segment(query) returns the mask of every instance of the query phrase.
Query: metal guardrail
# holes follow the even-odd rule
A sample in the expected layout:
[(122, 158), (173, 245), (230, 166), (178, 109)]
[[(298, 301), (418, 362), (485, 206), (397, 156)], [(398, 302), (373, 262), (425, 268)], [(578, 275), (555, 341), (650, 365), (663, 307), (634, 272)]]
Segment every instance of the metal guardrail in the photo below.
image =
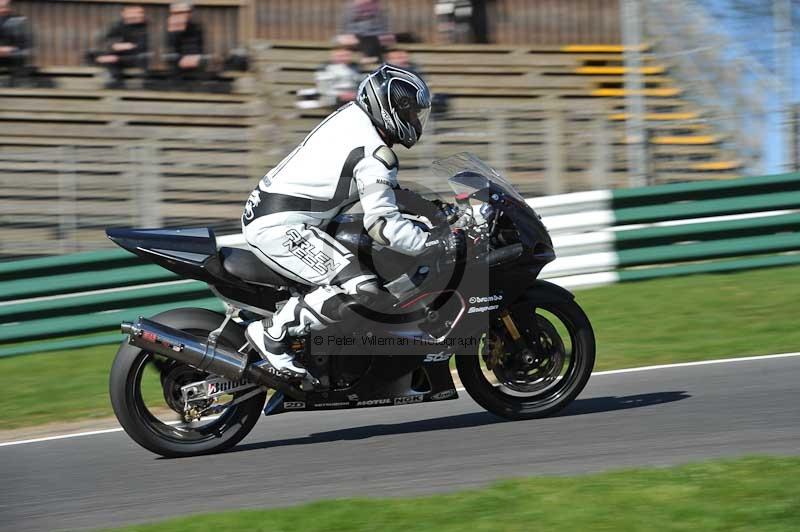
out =
[[(560, 284), (573, 287), (683, 275), (800, 264), (800, 173), (775, 176), (754, 177), (718, 182), (713, 181), (601, 192), (583, 193), (529, 200), (533, 206), (542, 210), (546, 225), (564, 217), (601, 219), (595, 227), (574, 223), (578, 230), (557, 232), (554, 239), (559, 258), (544, 271), (545, 276)], [(112, 334), (62, 339), (66, 336), (110, 331), (124, 319), (181, 306), (194, 306), (222, 310), (222, 304), (212, 297), (203, 283), (183, 279), (119, 249), (0, 263), (0, 357), (118, 342), (121, 336)], [(595, 209), (592, 213), (573, 209), (575, 202)]]
[[(244, 201), (261, 174), (281, 160), (303, 136), (303, 132), (293, 130), (269, 136), (270, 142), (185, 134), (185, 138), (158, 138), (109, 141), (90, 141), (100, 145), (31, 146), (0, 145), (0, 202), (3, 206), (0, 216), (4, 237), (0, 243), (0, 256), (8, 258), (57, 253), (71, 253), (110, 247), (103, 233), (104, 227), (132, 225), (151, 227), (209, 224), (221, 233), (236, 230)], [(536, 108), (499, 111), (452, 112), (433, 121), (416, 150), (397, 152), (401, 159), (401, 185), (448, 193), (445, 182), (437, 183), (446, 190), (437, 190), (429, 169), (432, 161), (459, 151), (471, 151), (510, 177), (524, 194), (530, 196), (612, 188), (628, 181), (623, 122), (610, 120), (610, 109), (601, 102), (572, 109), (555, 100), (538, 103)], [(652, 169), (665, 180), (695, 178), (703, 172), (692, 169), (714, 154), (716, 148), (699, 146), (665, 147), (654, 144), (649, 147)]]

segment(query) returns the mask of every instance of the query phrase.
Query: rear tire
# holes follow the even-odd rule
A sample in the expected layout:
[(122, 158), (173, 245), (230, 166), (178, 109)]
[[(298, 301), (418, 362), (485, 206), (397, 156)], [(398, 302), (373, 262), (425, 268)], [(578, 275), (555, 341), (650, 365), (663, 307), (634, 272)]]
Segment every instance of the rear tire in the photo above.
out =
[[(124, 341), (121, 345), (111, 369), (109, 388), (113, 410), (122, 427), (130, 437), (140, 445), (154, 453), (167, 457), (184, 457), (221, 452), (234, 446), (250, 432), (258, 420), (266, 398), (266, 392), (257, 395), (237, 405), (230, 407), (230, 412), (222, 413), (218, 427), (192, 438), (181, 438), (178, 430), (170, 432), (165, 425), (151, 415), (142, 402), (140, 385), (141, 369), (151, 354)], [(217, 328), (224, 318), (221, 314), (199, 308), (182, 308), (168, 311), (154, 316), (153, 320), (171, 327), (201, 335), (206, 335)], [(237, 349), (246, 342), (243, 331), (236, 323), (230, 322), (219, 337), (220, 344)]]
[(534, 298), (527, 303), (513, 307), (517, 313), (520, 308), (531, 308), (542, 309), (558, 317), (567, 329), (570, 338), (574, 360), (571, 372), (561, 378), (551, 392), (544, 392), (529, 398), (510, 395), (504, 392), (501, 387), (489, 382), (483, 372), (480, 355), (460, 355), (456, 357), (456, 364), (459, 376), (467, 392), (478, 404), (490, 412), (510, 420), (522, 420), (548, 417), (561, 410), (571, 403), (585, 387), (593, 370), (595, 358), (595, 338), (590, 322), (581, 308), (570, 296), (569, 292), (563, 291), (545, 301), (538, 301)]

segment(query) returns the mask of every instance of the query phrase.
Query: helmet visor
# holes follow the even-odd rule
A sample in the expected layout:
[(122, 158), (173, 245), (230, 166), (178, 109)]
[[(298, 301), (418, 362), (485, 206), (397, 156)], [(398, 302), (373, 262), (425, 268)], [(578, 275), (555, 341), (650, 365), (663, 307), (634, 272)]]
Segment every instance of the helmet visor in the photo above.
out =
[(412, 107), (407, 109), (398, 110), (397, 113), (400, 119), (415, 130), (418, 138), (421, 136), (430, 115), (431, 108), (429, 106), (417, 109)]
[(418, 114), (418, 118), (420, 126), (420, 130), (418, 133), (420, 136), (425, 128), (431, 113), (431, 107), (429, 106), (423, 108), (419, 110)]

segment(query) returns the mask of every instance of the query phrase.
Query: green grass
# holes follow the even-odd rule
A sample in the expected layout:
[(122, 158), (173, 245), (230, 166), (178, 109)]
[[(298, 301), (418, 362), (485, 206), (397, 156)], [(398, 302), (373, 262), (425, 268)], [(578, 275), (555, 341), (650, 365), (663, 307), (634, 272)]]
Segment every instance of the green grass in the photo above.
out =
[[(793, 351), (800, 351), (800, 318), (796, 307), (800, 297), (800, 267), (786, 267), (731, 274), (695, 276), (609, 286), (579, 292), (576, 297), (592, 321), (597, 338), (598, 354), (596, 368), (600, 370), (656, 364)], [(91, 348), (0, 359), (0, 373), (8, 384), (0, 393), (0, 429), (64, 420), (110, 416), (111, 412), (107, 392), (108, 372), (117, 346), (103, 346)]]
[(434, 531), (438, 532), (563, 530), (624, 532), (629, 531), (749, 531), (795, 531), (800, 529), (800, 493), (797, 489), (797, 479), (800, 475), (800, 458), (746, 458), (733, 461), (710, 462), (667, 469), (647, 468), (565, 478), (534, 478), (496, 483), (487, 488), (445, 495), (394, 499), (348, 499), (320, 502), (282, 509), (241, 511), (195, 516), (120, 530), (145, 532), (266, 531), (278, 532), (395, 531)]
[(592, 321), (597, 340), (598, 354), (596, 369), (600, 370), (741, 356), (800, 351), (800, 314), (797, 309), (800, 298), (800, 267), (787, 267), (726, 274), (692, 276), (616, 285), (578, 292), (577, 299)]
[(108, 398), (108, 383), (109, 371), (117, 348), (113, 344), (70, 351), (54, 352), (0, 359), (0, 372), (7, 383), (0, 392), (0, 404), (4, 405), (0, 413), (0, 429), (9, 429), (55, 421), (106, 417), (113, 415)]

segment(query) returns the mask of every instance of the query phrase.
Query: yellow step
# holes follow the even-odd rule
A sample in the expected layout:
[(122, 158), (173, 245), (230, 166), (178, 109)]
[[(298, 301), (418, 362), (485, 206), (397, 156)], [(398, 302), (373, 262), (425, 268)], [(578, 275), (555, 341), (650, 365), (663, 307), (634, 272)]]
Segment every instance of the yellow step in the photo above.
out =
[[(573, 53), (623, 53), (626, 49), (623, 45), (603, 44), (597, 44), (593, 45), (589, 44), (575, 44), (571, 45), (566, 45), (561, 48), (562, 52)], [(637, 47), (640, 52), (646, 51), (650, 49), (650, 44), (644, 43)], [(627, 50), (635, 50), (634, 46), (627, 49)]]
[[(575, 69), (575, 73), (579, 74), (594, 75), (625, 75), (630, 70), (626, 67), (614, 66), (584, 66)], [(639, 67), (639, 73), (645, 75), (652, 75), (663, 74), (666, 70), (665, 66), (657, 65), (652, 66)]]
[(720, 141), (719, 137), (712, 135), (699, 135), (695, 136), (654, 136), (651, 140), (651, 144), (670, 145), (703, 145), (714, 144)]
[[(644, 115), (644, 119), (650, 121), (669, 121), (692, 120), (699, 118), (699, 114), (695, 112), (678, 112), (674, 113), (647, 113)], [(609, 116), (609, 119), (613, 121), (623, 121), (628, 119), (628, 113), (614, 113)]]
[[(643, 89), (638, 93), (646, 97), (673, 97), (681, 94), (681, 89), (676, 87), (668, 87), (666, 88), (657, 88)], [(602, 88), (600, 89), (596, 89), (591, 92), (591, 96), (602, 97), (623, 97), (628, 95), (630, 92), (623, 88)]]
[(724, 170), (732, 170), (740, 168), (742, 165), (741, 161), (735, 160), (714, 161), (698, 163), (691, 166), (691, 169), (701, 171)]

